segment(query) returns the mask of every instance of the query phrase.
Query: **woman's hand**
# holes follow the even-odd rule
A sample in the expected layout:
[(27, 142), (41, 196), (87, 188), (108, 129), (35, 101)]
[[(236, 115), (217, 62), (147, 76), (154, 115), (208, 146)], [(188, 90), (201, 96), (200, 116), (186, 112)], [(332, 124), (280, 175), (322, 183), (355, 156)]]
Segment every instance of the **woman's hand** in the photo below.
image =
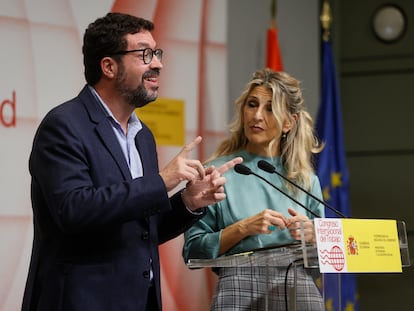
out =
[(220, 249), (219, 253), (220, 255), (226, 252), (235, 245), (245, 238), (252, 235), (263, 234), (269, 234), (276, 230), (277, 228), (284, 229), (286, 228), (287, 219), (284, 215), (280, 213), (270, 209), (266, 209), (261, 212), (257, 214), (247, 218), (241, 220), (235, 223), (230, 225), (222, 230), (220, 242)]
[(287, 221), (286, 217), (282, 214), (270, 209), (266, 209), (261, 212), (257, 214), (247, 218), (241, 221), (241, 228), (244, 232), (245, 237), (252, 235), (261, 234), (270, 234), (278, 228), (282, 229), (282, 230), (286, 228)]
[(304, 238), (306, 242), (315, 242), (315, 234), (313, 222), (305, 215), (301, 214), (297, 212), (294, 209), (290, 208), (287, 210), (292, 217), (287, 219), (287, 226), (293, 239), (298, 240), (302, 240), (301, 231), (301, 222), (303, 226)]

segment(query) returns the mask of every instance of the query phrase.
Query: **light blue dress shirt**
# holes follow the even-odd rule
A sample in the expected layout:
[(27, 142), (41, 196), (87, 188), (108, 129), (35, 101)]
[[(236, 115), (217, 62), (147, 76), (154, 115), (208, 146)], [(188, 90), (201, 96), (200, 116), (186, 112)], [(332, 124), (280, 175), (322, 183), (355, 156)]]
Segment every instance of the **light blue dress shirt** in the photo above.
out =
[(135, 137), (142, 128), (142, 124), (134, 112), (132, 113), (127, 126), (127, 134), (125, 134), (120, 123), (116, 119), (111, 111), (95, 90), (94, 88), (90, 87), (92, 92), (102, 105), (105, 110), (110, 118), (109, 119), (115, 134), (123, 152), (127, 163), (129, 167), (131, 175), (133, 179), (143, 176), (143, 172), (142, 163), (139, 153), (135, 144)]

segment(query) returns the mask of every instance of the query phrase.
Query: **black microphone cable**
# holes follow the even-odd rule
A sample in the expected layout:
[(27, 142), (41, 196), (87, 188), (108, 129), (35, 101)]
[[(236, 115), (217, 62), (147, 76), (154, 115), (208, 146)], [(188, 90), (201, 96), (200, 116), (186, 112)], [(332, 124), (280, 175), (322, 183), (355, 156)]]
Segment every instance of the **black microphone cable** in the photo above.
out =
[[(289, 263), (288, 267), (286, 269), (284, 285), (284, 290), (285, 306), (285, 310), (287, 311), (289, 310), (288, 297), (288, 276), (289, 272), (293, 265), (296, 265), (297, 263), (302, 261), (302, 259), (297, 259)], [(296, 286), (296, 284), (293, 285)], [(296, 266), (295, 269), (297, 268)]]

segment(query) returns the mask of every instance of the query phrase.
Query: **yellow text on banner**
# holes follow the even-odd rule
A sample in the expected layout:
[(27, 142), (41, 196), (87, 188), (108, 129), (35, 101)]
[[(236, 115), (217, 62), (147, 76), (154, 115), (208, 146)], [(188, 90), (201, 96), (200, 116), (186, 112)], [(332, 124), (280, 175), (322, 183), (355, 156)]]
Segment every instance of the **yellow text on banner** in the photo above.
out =
[(153, 102), (143, 107), (135, 109), (135, 111), (140, 120), (141, 120), (150, 128), (154, 135), (157, 145), (183, 146), (185, 142), (185, 108), (184, 101), (175, 99), (160, 98)]

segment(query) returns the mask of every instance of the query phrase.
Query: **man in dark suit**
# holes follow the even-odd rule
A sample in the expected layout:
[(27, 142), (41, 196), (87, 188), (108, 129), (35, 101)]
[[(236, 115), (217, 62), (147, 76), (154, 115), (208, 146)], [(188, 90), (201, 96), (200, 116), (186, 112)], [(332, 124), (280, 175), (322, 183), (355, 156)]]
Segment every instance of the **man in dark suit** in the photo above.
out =
[[(85, 33), (83, 48), (86, 85), (77, 97), (51, 110), (42, 121), (36, 133), (28, 166), (32, 177), (31, 191), (34, 225), (34, 242), (22, 310), (83, 310), (135, 310), (161, 310), (160, 275), (158, 245), (180, 234), (204, 215), (204, 206), (222, 200), (225, 179), (220, 175), (243, 160), (237, 158), (216, 169), (212, 167), (205, 169), (200, 162), (189, 157), (192, 150), (202, 140), (199, 136), (186, 146), (163, 170), (159, 171), (155, 143), (152, 133), (135, 115), (134, 110), (156, 100), (158, 93), (158, 78), (161, 68), (162, 50), (158, 49), (151, 33), (154, 25), (149, 21), (121, 13), (110, 13), (89, 25)], [(185, 189), (170, 197), (167, 193), (177, 187), (182, 181), (187, 181)]]

